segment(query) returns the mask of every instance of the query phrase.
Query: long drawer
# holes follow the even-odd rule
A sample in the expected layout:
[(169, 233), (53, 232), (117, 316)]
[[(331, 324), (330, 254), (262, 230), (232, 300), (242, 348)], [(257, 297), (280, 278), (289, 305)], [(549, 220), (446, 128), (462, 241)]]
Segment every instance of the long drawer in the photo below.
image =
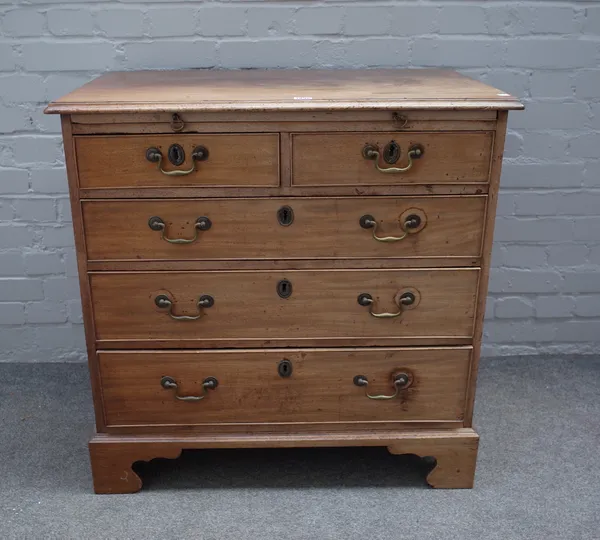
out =
[[(108, 426), (131, 425), (185, 425), (219, 423), (398, 421), (457, 421), (463, 418), (471, 349), (465, 348), (416, 349), (379, 348), (375, 349), (265, 350), (162, 352), (158, 351), (98, 352), (105, 418)], [(367, 396), (394, 396), (389, 399), (372, 399)]]
[(82, 188), (117, 188), (134, 187), (141, 188), (164, 187), (240, 186), (244, 187), (259, 186), (279, 186), (279, 134), (206, 134), (102, 136), (75, 136), (75, 145), (77, 156), (79, 183)]
[(352, 258), (478, 257), (481, 252), (483, 225), (487, 196), (465, 196), (461, 197), (358, 197), (319, 199), (259, 199), (123, 200), (92, 200), (82, 202), (88, 258), (92, 260), (200, 260), (326, 258)]
[(493, 132), (414, 132), (410, 133), (388, 132), (355, 132), (351, 133), (314, 133), (293, 135), (293, 185), (304, 186), (431, 184), (462, 183), (488, 183), (493, 141)]
[(419, 269), (396, 270), (245, 271), (90, 273), (96, 335), (99, 340), (173, 340), (174, 346), (181, 346), (178, 340), (207, 341), (217, 344), (221, 340), (260, 340), (274, 346), (287, 340), (310, 339), (386, 338), (397, 339), (420, 337), (439, 338), (472, 336), (479, 270), (474, 268), (432, 270)]

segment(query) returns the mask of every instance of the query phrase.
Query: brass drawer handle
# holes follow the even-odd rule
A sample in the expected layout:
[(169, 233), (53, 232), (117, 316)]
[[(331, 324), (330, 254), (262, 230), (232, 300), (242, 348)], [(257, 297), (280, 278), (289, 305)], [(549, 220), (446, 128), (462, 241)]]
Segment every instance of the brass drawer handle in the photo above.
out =
[(209, 295), (201, 295), (197, 304), (199, 312), (196, 316), (176, 315), (173, 312), (174, 305), (171, 299), (166, 294), (162, 294), (155, 297), (155, 302), (156, 306), (162, 309), (168, 309), (168, 314), (172, 319), (180, 321), (191, 321), (200, 319), (204, 314), (203, 309), (209, 308), (214, 305), (214, 298)]
[(373, 309), (375, 302), (370, 294), (366, 293), (361, 293), (357, 299), (360, 306), (371, 306), (369, 311), (370, 315), (376, 318), (394, 318), (400, 316), (403, 312), (403, 307), (412, 305), (415, 303), (416, 299), (415, 295), (411, 292), (405, 292), (397, 298), (396, 302), (400, 308), (398, 312), (392, 313), (385, 312), (379, 313), (374, 312)]
[(148, 161), (157, 163), (157, 169), (163, 174), (169, 176), (186, 176), (196, 171), (196, 161), (203, 161), (207, 160), (209, 154), (208, 149), (202, 146), (197, 146), (193, 151), (191, 158), (193, 163), (191, 168), (187, 170), (179, 170), (165, 171), (162, 167), (163, 156), (160, 150), (155, 147), (148, 148), (146, 152), (146, 158)]
[(415, 145), (411, 146), (407, 154), (408, 164), (404, 167), (399, 168), (397, 167), (382, 168), (379, 164), (380, 158), (380, 150), (375, 146), (370, 144), (366, 144), (363, 149), (362, 154), (364, 159), (373, 160), (375, 161), (375, 167), (379, 172), (389, 174), (401, 173), (409, 171), (412, 167), (414, 163), (414, 159), (420, 159), (424, 153), (424, 148), (420, 145)]
[(208, 390), (212, 390), (216, 389), (219, 383), (215, 377), (209, 377), (205, 378), (202, 384), (203, 394), (199, 396), (183, 396), (179, 395), (179, 388), (177, 383), (171, 376), (163, 376), (160, 383), (163, 388), (167, 390), (174, 389), (176, 399), (181, 401), (194, 402), (202, 400), (207, 396)]
[(380, 237), (376, 235), (378, 224), (377, 220), (371, 215), (363, 215), (358, 222), (363, 229), (372, 229), (372, 237), (377, 241), (385, 243), (395, 242), (405, 239), (412, 231), (410, 230), (418, 229), (420, 226), (422, 221), (420, 216), (416, 214), (412, 214), (407, 217), (401, 227), (404, 232), (403, 236), (396, 237), (392, 236), (384, 237)]
[(190, 244), (195, 242), (198, 238), (199, 231), (206, 231), (210, 229), (212, 225), (211, 220), (207, 217), (203, 216), (197, 218), (194, 227), (195, 235), (191, 238), (170, 238), (165, 235), (166, 231), (166, 225), (163, 219), (157, 216), (154, 216), (149, 219), (148, 224), (149, 228), (154, 231), (161, 231), (161, 239), (172, 244)]
[[(403, 372), (393, 375), (393, 384), (395, 391), (392, 395), (371, 395), (365, 390), (366, 397), (373, 400), (387, 400), (396, 398), (400, 390), (404, 390), (410, 386), (412, 382), (411, 376), (408, 373)], [(358, 375), (354, 377), (353, 381), (356, 386), (363, 387), (367, 387), (369, 383), (367, 377), (363, 375)]]

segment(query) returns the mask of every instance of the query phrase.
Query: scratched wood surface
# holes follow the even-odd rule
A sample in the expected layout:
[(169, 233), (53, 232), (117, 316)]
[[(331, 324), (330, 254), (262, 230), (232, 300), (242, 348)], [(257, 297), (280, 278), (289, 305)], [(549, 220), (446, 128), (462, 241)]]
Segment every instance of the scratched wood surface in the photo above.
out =
[[(399, 133), (395, 132), (381, 133), (358, 132), (344, 133), (292, 134), (292, 185), (297, 186), (327, 185), (331, 186), (356, 185), (442, 184), (447, 183), (488, 183), (493, 136), (493, 132), (463, 133)], [(401, 150), (397, 162), (387, 163), (383, 160), (384, 149), (392, 142)], [(364, 159), (363, 150), (369, 144), (381, 154), (378, 160)], [(410, 162), (408, 156), (410, 150), (415, 147), (422, 149), (422, 156)], [(382, 169), (411, 167), (404, 172), (392, 174), (376, 169), (376, 163)]]
[[(89, 260), (172, 261), (242, 260), (327, 259), (346, 258), (350, 259), (379, 258), (399, 259), (433, 257), (471, 258), (480, 256), (486, 200), (485, 195), (472, 197), (338, 198), (237, 199), (123, 200), (86, 201), (82, 204), (87, 243), (87, 252)], [(363, 215), (371, 215), (377, 222), (376, 236), (404, 238), (395, 242), (383, 242), (373, 239), (373, 229), (362, 228), (359, 222)], [(196, 233), (195, 225), (201, 216), (211, 219), (210, 229)], [(151, 217), (160, 217), (165, 227), (164, 233), (150, 228), (149, 221)], [(405, 224), (414, 215), (421, 221), (417, 227), (409, 228)], [(280, 224), (278, 215), (281, 211), (290, 222), (287, 226)], [(166, 240), (193, 241), (187, 244), (173, 244)]]
[[(462, 418), (470, 353), (468, 348), (446, 349), (308, 349), (271, 352), (267, 351), (161, 351), (99, 352), (99, 358), (104, 400), (104, 408), (108, 425), (189, 424), (220, 422), (274, 422), (347, 421), (458, 420)], [(399, 390), (397, 399), (370, 400), (366, 395), (390, 395), (394, 393), (393, 377), (399, 373), (408, 374), (410, 382), (408, 388)], [(218, 379), (218, 386), (204, 394), (201, 384), (208, 376)], [(278, 374), (278, 363), (285, 359), (291, 364), (290, 375), (284, 378)], [(161, 385), (162, 376), (171, 376), (176, 382), (178, 389), (164, 389)], [(352, 381), (357, 374), (368, 379), (367, 387), (356, 386)], [(179, 401), (176, 396), (206, 396), (200, 401)]]
[[(106, 74), (46, 107), (46, 113), (61, 113), (97, 431), (89, 446), (95, 487), (98, 493), (131, 493), (143, 483), (131, 467), (133, 461), (163, 457), (176, 458), (184, 448), (228, 448), (300, 446), (387, 446), (390, 452), (434, 456), (438, 463), (427, 479), (435, 487), (473, 487), (478, 438), (471, 425), (491, 253), (493, 227), (508, 110), (523, 108), (516, 97), (448, 70), (360, 70), (276, 70), (132, 72)], [(423, 222), (401, 242), (379, 243), (359, 222), (361, 215), (373, 215), (379, 236), (401, 236), (404, 217), (415, 212)], [(161, 151), (164, 172), (191, 169), (191, 152), (199, 145), (208, 148), (209, 158), (198, 162), (190, 174), (174, 176), (159, 171), (145, 156), (151, 146)], [(174, 377), (181, 397), (198, 394), (205, 377), (217, 377), (220, 384), (201, 401), (185, 402), (159, 384), (163, 376)], [(367, 377), (369, 394), (392, 395), (394, 374), (408, 372), (412, 383), (390, 400), (372, 400), (353, 381), (355, 374)], [(173, 245), (165, 239), (189, 239), (197, 217), (208, 216), (213, 224), (192, 243)], [(407, 167), (409, 147), (419, 144), (424, 151), (408, 170), (389, 174), (375, 168)], [(284, 204), (293, 209), (295, 221), (286, 228), (278, 223), (277, 212)], [(168, 161), (171, 145), (180, 144), (186, 156), (179, 165)], [(293, 363), (292, 377), (281, 377), (276, 367), (285, 357)], [(153, 215), (165, 220), (164, 238), (147, 224)], [(282, 299), (276, 287), (283, 278), (291, 283), (292, 295)], [(382, 154), (376, 163), (362, 155), (367, 142)], [(399, 297), (409, 291), (417, 300), (400, 310)], [(161, 293), (172, 302), (171, 311), (154, 303)], [(198, 308), (200, 295), (213, 296), (214, 306)], [(365, 306), (356, 301), (360, 293), (370, 293), (374, 304)], [(370, 313), (401, 313), (395, 318), (374, 318)], [(397, 161), (382, 153), (397, 144)], [(174, 320), (183, 315), (197, 320)]]
[(203, 70), (120, 72), (106, 74), (50, 104), (45, 111), (49, 113), (90, 113), (183, 111), (276, 110), (347, 110), (405, 108), (432, 109), (515, 109), (522, 108), (517, 99), (502, 91), (449, 70), (431, 69), (386, 69), (380, 70), (253, 70), (225, 71)]
[[(179, 134), (174, 135), (107, 136), (75, 137), (80, 186), (84, 188), (170, 187), (185, 186), (279, 186), (279, 134)], [(155, 147), (163, 156), (160, 165), (165, 172), (193, 170), (190, 174), (179, 176), (169, 176), (160, 171), (156, 163), (146, 159), (146, 151)], [(182, 148), (185, 159), (181, 165), (175, 167), (168, 159), (169, 147), (177, 143)], [(202, 161), (193, 160), (192, 155), (198, 146), (204, 147), (209, 155)]]
[[(479, 270), (471, 268), (454, 269), (267, 271), (166, 272), (95, 273), (90, 276), (97, 340), (146, 340), (151, 347), (153, 340), (213, 340), (260, 339), (281, 345), (296, 338), (324, 339), (329, 338), (386, 337), (399, 339), (410, 337), (436, 337), (443, 343), (444, 337), (472, 337)], [(374, 301), (373, 312), (399, 313), (398, 296), (411, 291), (416, 297), (415, 303), (403, 309), (399, 317), (382, 319), (371, 316), (369, 306), (358, 305), (357, 297), (363, 293), (369, 293)], [(197, 320), (172, 320), (168, 310), (155, 306), (155, 297), (165, 294), (171, 301), (173, 315), (200, 316)], [(277, 292), (278, 281), (286, 279), (291, 285), (291, 296), (282, 299)], [(215, 299), (212, 307), (200, 309), (196, 306), (202, 295), (210, 295)]]

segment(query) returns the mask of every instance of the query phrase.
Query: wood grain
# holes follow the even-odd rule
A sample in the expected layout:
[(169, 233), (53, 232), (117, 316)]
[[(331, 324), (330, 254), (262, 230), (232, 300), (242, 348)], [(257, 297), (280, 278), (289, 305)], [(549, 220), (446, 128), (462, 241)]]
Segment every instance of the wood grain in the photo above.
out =
[(203, 435), (216, 434), (220, 435), (241, 433), (271, 434), (306, 433), (322, 433), (326, 431), (332, 434), (351, 431), (358, 433), (367, 430), (371, 432), (392, 431), (417, 431), (427, 429), (444, 429), (451, 430), (463, 427), (463, 420), (445, 421), (416, 420), (382, 421), (359, 421), (341, 422), (337, 421), (307, 422), (296, 422), (291, 418), (284, 422), (258, 423), (241, 423), (237, 422), (225, 423), (200, 423), (192, 425), (159, 424), (145, 425), (131, 425), (127, 424), (107, 427), (104, 432), (113, 435), (184, 435), (199, 434)]
[[(482, 226), (486, 202), (486, 196), (473, 197), (369, 198), (301, 199), (221, 199), (84, 201), (83, 209), (89, 260), (174, 260), (196, 261), (227, 260), (374, 258), (398, 259), (432, 257), (474, 258), (481, 254)], [(362, 215), (372, 215), (378, 222), (377, 235), (402, 237), (405, 231), (403, 227), (407, 217), (414, 214), (422, 218), (422, 224), (402, 240), (394, 243), (377, 242), (372, 236), (372, 230), (361, 228), (359, 221)], [(212, 228), (198, 234), (198, 239), (193, 244), (173, 244), (161, 239), (161, 232), (152, 230), (147, 223), (152, 216), (159, 216), (166, 225), (166, 237), (173, 239), (192, 239), (195, 234), (194, 226), (200, 216), (211, 218)], [(288, 226), (280, 225), (277, 218), (278, 209), (288, 206), (293, 211), (293, 222)]]
[[(204, 134), (190, 135), (172, 134), (174, 135), (121, 136), (105, 136), (75, 137), (80, 185), (86, 188), (160, 187), (195, 186), (277, 186), (279, 182), (279, 138), (277, 134)], [(197, 146), (204, 146), (209, 152), (207, 160), (196, 162), (196, 170), (190, 175), (173, 177), (162, 174), (157, 168), (157, 164), (146, 160), (146, 149), (153, 147), (159, 149), (163, 157), (161, 167), (167, 171), (191, 169), (192, 165), (192, 153)], [(168, 149), (173, 144), (178, 144), (185, 150), (185, 162), (176, 168), (168, 160)]]
[(437, 438), (428, 438), (424, 440), (397, 441), (388, 446), (388, 450), (393, 454), (403, 454), (410, 453), (423, 457), (428, 456), (435, 457), (436, 465), (427, 476), (427, 482), (434, 488), (468, 489), (473, 488), (479, 441), (479, 435), (469, 430), (462, 430), (465, 436), (457, 437), (449, 433), (445, 438), (442, 434)]
[(228, 198), (292, 197), (381, 196), (477, 195), (488, 194), (488, 185), (483, 183), (475, 184), (448, 184), (401, 185), (373, 186), (364, 185), (358, 186), (351, 185), (345, 186), (308, 186), (248, 187), (202, 187), (200, 194), (197, 187), (168, 187), (164, 186), (153, 188), (80, 188), (80, 199), (128, 198), (137, 199), (172, 198), (184, 199), (191, 198), (223, 198), (226, 194)]
[(486, 210), (482, 266), (477, 296), (477, 306), (474, 337), (475, 350), (473, 363), (469, 378), (469, 392), (466, 419), (466, 425), (470, 427), (472, 422), (477, 374), (481, 350), (481, 346), (491, 263), (493, 238), (503, 155), (508, 113), (503, 111), (499, 112), (497, 131), (495, 137), (493, 152), (490, 185), (490, 193)]
[(133, 463), (137, 461), (149, 461), (156, 458), (164, 458), (175, 459), (181, 455), (182, 450), (180, 446), (167, 443), (144, 444), (140, 441), (121, 443), (117, 440), (96, 435), (89, 443), (90, 460), (95, 494), (117, 494), (134, 493), (142, 489), (142, 480), (132, 468)]
[[(393, 70), (354, 71), (259, 70), (110, 73), (50, 104), (45, 112), (61, 114), (97, 432), (89, 445), (95, 489), (99, 493), (132, 493), (143, 485), (131, 466), (134, 461), (176, 457), (187, 448), (312, 447), (317, 446), (385, 446), (393, 453), (436, 457), (437, 464), (427, 478), (434, 487), (473, 487), (478, 438), (471, 425), (507, 112), (523, 105), (504, 92), (446, 70)], [(421, 143), (425, 153), (406, 174), (383, 174), (361, 155), (366, 142), (381, 148), (393, 139), (403, 152), (395, 165), (380, 162), (381, 167), (406, 165), (409, 146)], [(165, 176), (145, 156), (149, 146), (161, 149), (164, 169), (173, 170), (166, 153), (174, 142), (184, 147), (186, 159), (179, 169), (190, 169), (192, 149), (202, 144), (210, 154), (190, 176)], [(400, 235), (399, 219), (412, 209), (426, 216), (426, 227), (398, 243), (380, 243), (358, 225), (361, 215), (374, 215), (380, 236)], [(371, 393), (392, 393), (392, 372), (408, 370), (413, 384), (392, 400), (371, 400), (351, 381), (356, 374), (367, 376)], [(196, 218), (208, 215), (213, 226), (190, 245), (171, 245), (147, 226), (151, 216), (163, 218), (169, 238), (189, 238)], [(204, 378), (215, 375), (221, 384), (199, 403), (182, 402), (159, 384), (163, 374), (176, 379), (184, 395), (197, 393)], [(397, 296), (410, 289), (418, 299), (397, 318), (375, 319), (368, 312), (398, 312)], [(176, 321), (153, 301), (161, 293), (172, 299), (174, 315), (203, 315), (196, 321)], [(276, 213), (283, 204), (294, 208), (294, 223), (287, 228), (277, 224)], [(292, 297), (279, 298), (276, 284), (284, 278), (292, 283)], [(284, 357), (293, 362), (292, 377), (278, 376), (277, 365)], [(215, 305), (198, 311), (197, 301), (203, 293), (214, 296)], [(359, 293), (370, 293), (376, 303), (366, 307), (357, 303)], [(182, 118), (181, 132), (171, 123), (173, 112)]]
[(95, 493), (133, 493), (141, 489), (143, 480), (132, 470), (131, 465), (137, 461), (149, 461), (155, 458), (177, 459), (183, 449), (226, 448), (261, 448), (387, 446), (392, 454), (413, 454), (421, 456), (434, 456), (437, 460), (437, 465), (427, 476), (428, 483), (435, 488), (472, 488), (479, 438), (473, 429), (461, 429), (373, 432), (366, 429), (360, 432), (287, 433), (283, 434), (259, 433), (250, 433), (195, 435), (110, 436), (98, 434), (89, 443)]
[(464, 257), (423, 257), (421, 258), (406, 258), (402, 259), (394, 258), (344, 259), (294, 259), (252, 260), (190, 260), (186, 261), (164, 260), (127, 260), (123, 261), (115, 260), (92, 260), (87, 262), (88, 270), (92, 272), (105, 271), (149, 271), (230, 270), (250, 269), (257, 270), (291, 270), (314, 269), (368, 269), (391, 268), (421, 268), (468, 267), (480, 267), (481, 257), (468, 258)]
[[(284, 342), (288, 339), (301, 338), (323, 339), (328, 338), (376, 337), (471, 337), (473, 330), (475, 296), (479, 273), (477, 268), (435, 270), (397, 270), (259, 271), (120, 273), (95, 273), (90, 275), (96, 324), (96, 339), (158, 340), (163, 339), (194, 340), (235, 340), (247, 338)], [(361, 293), (370, 293), (375, 302), (373, 309), (377, 312), (395, 312), (399, 309), (393, 298), (408, 288), (416, 289), (420, 294), (420, 303), (405, 310), (401, 316), (393, 319), (377, 319), (369, 315), (369, 307), (358, 305), (357, 298)], [(154, 302), (158, 294), (166, 294), (172, 301), (176, 315), (194, 315), (198, 313), (196, 305), (201, 295), (211, 295), (215, 302), (213, 307), (202, 310), (203, 316), (196, 321), (177, 321), (170, 318), (166, 310), (158, 308)], [(294, 288), (290, 298), (279, 298), (276, 289), (278, 281), (288, 279)]]
[(390, 69), (386, 70), (204, 70), (120, 72), (106, 74), (50, 104), (45, 113), (112, 113), (258, 110), (262, 111), (394, 109), (431, 109), (442, 110), (471, 109), (519, 109), (523, 107), (515, 98), (499, 90), (449, 70), (429, 69)]
[[(383, 122), (370, 121), (356, 122), (321, 121), (317, 122), (269, 122), (265, 121), (249, 122), (216, 122), (212, 123), (200, 122), (186, 124), (181, 133), (233, 133), (237, 134), (248, 133), (299, 132), (345, 132), (350, 131), (373, 132), (400, 132), (451, 131), (455, 132), (466, 131), (489, 131), (495, 128), (496, 120), (494, 115), (494, 120), (459, 120), (451, 122), (436, 120), (416, 120), (400, 129), (397, 123), (389, 121)], [(140, 121), (136, 123), (117, 122), (108, 124), (90, 123), (73, 124), (73, 135), (112, 135), (123, 134), (127, 135), (156, 134), (174, 133), (169, 124), (146, 123)]]
[[(488, 182), (493, 132), (459, 133), (396, 133), (358, 132), (354, 133), (314, 134), (293, 134), (293, 159), (292, 180), (293, 186), (338, 185), (374, 185), (468, 183)], [(375, 161), (363, 157), (363, 148), (368, 144), (378, 148), (381, 155), (387, 144), (394, 140), (400, 146), (402, 155), (396, 164), (387, 164), (380, 158), (379, 163), (381, 168), (406, 167), (408, 163), (407, 156), (409, 149), (414, 145), (420, 145), (424, 150), (422, 157), (414, 160), (412, 168), (405, 173), (385, 174), (375, 169)]]
[(104, 421), (101, 397), (102, 391), (101, 387), (96, 354), (95, 325), (91, 303), (91, 294), (87, 271), (86, 241), (84, 231), (82, 211), (79, 196), (79, 183), (76, 158), (70, 116), (61, 116), (61, 124), (66, 168), (69, 187), (70, 204), (72, 216), (80, 295), (81, 299), (88, 364), (90, 376), (96, 426), (100, 432), (104, 427)]
[[(341, 129), (356, 131), (349, 126), (359, 123), (387, 124), (387, 130), (413, 130), (418, 124), (425, 123), (452, 129), (464, 122), (489, 122), (495, 124), (497, 117), (497, 110), (402, 110), (401, 115), (407, 120), (406, 124), (398, 122), (395, 111), (376, 110), (324, 111), (311, 112), (303, 111), (271, 111), (229, 112), (217, 111), (189, 112), (178, 115), (185, 124), (180, 132), (193, 131), (192, 127), (203, 125), (212, 125), (216, 124), (231, 127), (242, 125), (259, 125), (264, 124), (275, 125), (297, 123), (308, 125), (317, 130), (321, 129), (321, 124), (332, 125), (339, 125)], [(108, 114), (100, 113), (71, 115), (71, 120), (74, 126), (113, 125), (116, 129), (118, 124), (146, 125), (150, 129), (156, 128), (172, 133), (172, 113), (144, 113), (138, 112), (133, 114), (126, 113)]]
[[(412, 420), (445, 421), (462, 420), (470, 351), (465, 349), (411, 350), (378, 348), (358, 350), (291, 349), (285, 352), (255, 351), (200, 351), (176, 352), (166, 351), (100, 352), (99, 357), (104, 399), (104, 407), (108, 426), (128, 425), (222, 423), (301, 422), (330, 421), (393, 421)], [(412, 382), (409, 387), (400, 391), (394, 400), (371, 400), (365, 396), (366, 389), (352, 384), (355, 375), (365, 375), (369, 380), (368, 390), (370, 394), (394, 394), (393, 375), (399, 372), (410, 374)], [(210, 391), (201, 402), (185, 402), (176, 399), (175, 390), (164, 390), (160, 384), (162, 376), (170, 376), (178, 383), (180, 395), (202, 395), (202, 380), (214, 376), (219, 382), (218, 387)], [(278, 373), (278, 365), (284, 358), (291, 363), (291, 376), (281, 377)]]
[(114, 350), (161, 349), (194, 349), (199, 348), (206, 349), (296, 347), (341, 347), (420, 346), (470, 346), (473, 341), (472, 335), (449, 336), (445, 335), (432, 335), (428, 336), (395, 334), (390, 336), (372, 335), (374, 336), (295, 337), (287, 336), (282, 338), (266, 336), (256, 338), (246, 337), (216, 338), (212, 337), (204, 338), (197, 335), (191, 338), (181, 338), (174, 335), (168, 338), (118, 338), (96, 339), (98, 349)]

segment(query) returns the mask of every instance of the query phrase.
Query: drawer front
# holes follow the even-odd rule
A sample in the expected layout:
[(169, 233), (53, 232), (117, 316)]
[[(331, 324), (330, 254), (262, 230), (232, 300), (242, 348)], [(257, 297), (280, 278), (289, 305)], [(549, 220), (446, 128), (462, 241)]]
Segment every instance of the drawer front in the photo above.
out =
[[(157, 351), (99, 352), (99, 362), (107, 426), (164, 424), (181, 425), (220, 423), (399, 421), (454, 421), (462, 419), (470, 360), (470, 348), (440, 349), (344, 349), (252, 351), (193, 351), (163, 352)], [(371, 399), (366, 396), (393, 395), (398, 390), (393, 399)], [(200, 400), (181, 400), (176, 397), (204, 397)]]
[[(293, 134), (293, 184), (301, 186), (433, 184), (448, 183), (488, 183), (489, 177), (493, 137), (493, 132), (445, 132), (439, 133), (356, 132), (352, 133)], [(402, 172), (381, 171), (376, 169), (409, 168)]]
[[(269, 342), (273, 346), (291, 339), (331, 339), (385, 337), (395, 339), (411, 337), (472, 337), (476, 293), (479, 269), (466, 269), (398, 270), (245, 271), (97, 273), (90, 275), (96, 332), (98, 340), (194, 340), (209, 341), (249, 339)], [(389, 318), (374, 317), (369, 311), (376, 313), (400, 314)], [(183, 316), (195, 319), (173, 319)]]
[[(83, 201), (83, 211), (88, 258), (92, 260), (168, 260), (338, 258), (476, 257), (480, 255), (486, 196), (466, 197), (293, 199), (191, 200), (109, 201)], [(363, 216), (369, 216), (377, 225), (361, 220)], [(382, 241), (391, 237), (397, 241)]]
[(97, 136), (75, 136), (75, 142), (80, 186), (84, 188), (167, 187), (226, 186), (279, 186), (279, 138), (277, 134), (194, 134), (189, 135)]

